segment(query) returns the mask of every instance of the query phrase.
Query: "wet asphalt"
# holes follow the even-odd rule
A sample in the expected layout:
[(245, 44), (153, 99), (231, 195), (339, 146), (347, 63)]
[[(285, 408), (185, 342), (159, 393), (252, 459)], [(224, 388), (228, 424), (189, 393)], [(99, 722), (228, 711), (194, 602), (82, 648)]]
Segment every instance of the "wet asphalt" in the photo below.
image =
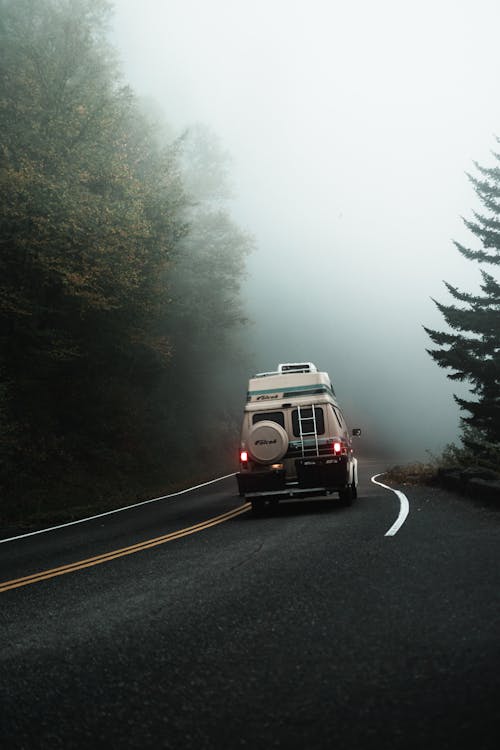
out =
[[(411, 505), (407, 520), (393, 538), (385, 535), (400, 513), (397, 495), (370, 482), (370, 477), (385, 467), (373, 460), (361, 467), (360, 498), (348, 509), (331, 500), (293, 501), (255, 519), (249, 511), (192, 534), (100, 564), (0, 593), (0, 747), (10, 748), (257, 748), (454, 748), (496, 749), (499, 732), (499, 510), (433, 487), (400, 487)], [(179, 497), (26, 539), (0, 544), (0, 583), (96, 556), (189, 527), (243, 506), (233, 477)]]

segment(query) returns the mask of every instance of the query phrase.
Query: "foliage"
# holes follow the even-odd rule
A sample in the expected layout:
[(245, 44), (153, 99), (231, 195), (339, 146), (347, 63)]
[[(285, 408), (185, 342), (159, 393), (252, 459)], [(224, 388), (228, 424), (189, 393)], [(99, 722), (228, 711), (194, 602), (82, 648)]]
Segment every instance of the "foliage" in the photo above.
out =
[[(214, 357), (229, 357), (231, 333), (242, 321), (238, 289), (248, 242), (222, 208), (220, 187), (201, 173), (207, 160), (192, 165), (188, 181), (181, 143), (167, 144), (141, 109), (135, 96), (121, 81), (113, 52), (105, 39), (111, 6), (104, 0), (0, 0), (0, 130), (3, 139), (0, 154), (0, 434), (0, 481), (12, 507), (29, 496), (56, 495), (68, 502), (67, 488), (85, 498), (107, 492), (110, 486), (145, 491), (153, 483), (173, 479), (191, 449), (184, 442), (175, 455), (166, 452), (175, 428), (164, 415), (176, 413), (177, 393), (185, 393), (187, 369), (203, 377)], [(206, 195), (196, 200), (191, 193), (193, 184), (205, 185), (205, 192), (215, 191), (219, 203), (216, 211)], [(205, 151), (211, 151), (210, 139), (205, 138)]]
[(383, 476), (384, 481), (404, 486), (409, 485), (431, 484), (435, 481), (437, 469), (436, 465), (434, 461), (428, 462), (420, 462), (404, 465), (397, 465), (392, 467), (385, 472)]
[(483, 467), (490, 470), (500, 472), (500, 467), (498, 451), (498, 445), (484, 439), (484, 435), (480, 431), (470, 427), (464, 427), (462, 441), (462, 445), (448, 444), (443, 451), (438, 460), (438, 466), (445, 468), (450, 468), (455, 467), (463, 470), (478, 467)]
[[(493, 275), (481, 269), (482, 281), (480, 285), (481, 293), (476, 295), (461, 291), (447, 283), (446, 287), (454, 299), (462, 305), (436, 303), (450, 330), (442, 332), (425, 328), (434, 343), (440, 348), (428, 351), (438, 365), (452, 371), (448, 376), (451, 380), (468, 381), (471, 387), (472, 399), (455, 398), (462, 411), (467, 412), (462, 418), (462, 441), (465, 448), (473, 453), (477, 460), (488, 465), (500, 465), (500, 285)], [(479, 263), (500, 266), (500, 166), (485, 168), (476, 164), (481, 178), (469, 177), (486, 212), (482, 214), (475, 212), (473, 221), (465, 221), (466, 226), (482, 244), (481, 249), (469, 249), (456, 242), (457, 249), (466, 257)], [(500, 155), (495, 154), (496, 161), (500, 163)]]
[[(384, 481), (397, 485), (433, 485), (443, 483), (440, 477), (452, 474), (494, 480), (500, 478), (500, 468), (498, 462), (498, 454), (495, 446), (485, 444), (482, 435), (472, 428), (465, 427), (464, 431), (468, 444), (474, 446), (474, 450), (464, 445), (448, 444), (440, 454), (434, 454), (428, 451), (428, 461), (393, 466), (384, 473)], [(480, 445), (480, 452), (476, 449)]]
[(215, 135), (204, 126), (198, 125), (185, 132), (176, 145), (183, 178), (188, 194), (189, 230), (179, 242), (177, 260), (171, 270), (169, 282), (169, 293), (171, 304), (165, 326), (176, 355), (160, 384), (166, 394), (175, 391), (175, 401), (165, 399), (163, 420), (169, 427), (165, 450), (170, 454), (178, 453), (180, 445), (190, 445), (190, 456), (183, 458), (194, 469), (218, 458), (219, 466), (227, 470), (233, 467), (241, 416), (241, 407), (247, 375), (246, 356), (238, 334), (246, 323), (241, 301), (240, 288), (247, 254), (252, 251), (253, 239), (233, 222), (225, 206), (230, 194), (228, 182), (228, 156), (221, 147)]

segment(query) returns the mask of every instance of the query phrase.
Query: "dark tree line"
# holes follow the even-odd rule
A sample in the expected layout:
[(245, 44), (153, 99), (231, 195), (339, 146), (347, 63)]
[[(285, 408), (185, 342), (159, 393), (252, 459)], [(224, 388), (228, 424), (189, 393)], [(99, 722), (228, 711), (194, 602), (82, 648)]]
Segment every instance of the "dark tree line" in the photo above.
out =
[[(244, 323), (239, 291), (250, 240), (232, 221), (225, 206), (225, 157), (213, 135), (198, 127), (170, 143), (121, 80), (115, 57), (106, 37), (110, 8), (105, 0), (1, 0), (0, 5), (0, 466), (4, 517), (15, 517), (19, 508), (55, 498), (59, 504), (93, 501), (105, 496), (155, 491), (177, 478), (221, 468), (229, 455), (228, 427), (238, 392), (240, 352), (235, 348), (236, 331)], [(218, 375), (232, 371), (237, 375), (225, 379), (220, 400), (213, 396), (222, 381)]]
[[(473, 294), (459, 290), (446, 282), (447, 289), (458, 304), (447, 305), (436, 302), (449, 328), (445, 333), (426, 329), (433, 342), (440, 348), (429, 352), (439, 366), (452, 370), (449, 379), (470, 382), (472, 399), (455, 398), (464, 414), (461, 420), (462, 426), (462, 442), (471, 457), (478, 462), (500, 470), (500, 284), (493, 274), (481, 268), (481, 294)], [(483, 213), (475, 212), (473, 221), (465, 220), (465, 224), (479, 242), (477, 249), (470, 249), (459, 243), (454, 243), (463, 256), (484, 266), (500, 267), (500, 154), (493, 154), (497, 163), (494, 167), (485, 168), (476, 163), (479, 176), (469, 178), (484, 209)]]

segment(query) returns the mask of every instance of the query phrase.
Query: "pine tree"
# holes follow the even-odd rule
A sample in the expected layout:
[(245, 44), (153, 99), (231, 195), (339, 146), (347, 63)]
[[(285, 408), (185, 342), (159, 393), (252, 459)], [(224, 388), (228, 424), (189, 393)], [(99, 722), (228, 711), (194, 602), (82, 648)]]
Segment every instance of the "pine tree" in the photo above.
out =
[[(493, 465), (500, 465), (500, 283), (493, 275), (481, 269), (482, 281), (480, 285), (481, 293), (477, 295), (461, 291), (445, 282), (446, 287), (452, 296), (460, 305), (453, 304), (447, 305), (434, 301), (444, 318), (451, 331), (441, 332), (425, 328), (433, 342), (441, 348), (428, 351), (439, 366), (453, 371), (447, 376), (453, 380), (469, 382), (472, 399), (454, 397), (461, 410), (467, 413), (461, 418), (462, 442), (475, 456), (478, 461)], [(482, 213), (474, 212), (474, 220), (464, 220), (465, 224), (482, 245), (481, 249), (470, 249), (457, 242), (455, 244), (460, 253), (467, 259), (492, 266), (500, 267), (500, 154), (495, 154), (496, 166), (486, 168), (475, 163), (480, 177), (468, 176), (486, 212)]]

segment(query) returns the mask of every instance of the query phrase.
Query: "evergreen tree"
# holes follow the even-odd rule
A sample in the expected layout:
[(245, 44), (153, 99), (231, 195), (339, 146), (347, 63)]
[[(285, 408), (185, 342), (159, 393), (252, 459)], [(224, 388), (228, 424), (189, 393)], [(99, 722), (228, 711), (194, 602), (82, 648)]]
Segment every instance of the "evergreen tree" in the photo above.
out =
[[(441, 347), (428, 352), (439, 365), (452, 371), (448, 376), (451, 380), (468, 381), (471, 385), (472, 399), (455, 398), (461, 410), (468, 413), (461, 418), (463, 444), (481, 461), (496, 465), (500, 464), (500, 284), (492, 274), (481, 269), (482, 281), (480, 285), (481, 293), (477, 295), (461, 291), (445, 282), (448, 291), (459, 304), (446, 305), (435, 301), (451, 331), (441, 332), (425, 328), (434, 343)], [(488, 168), (475, 164), (480, 176), (469, 178), (484, 208), (484, 213), (474, 212), (474, 220), (464, 220), (467, 227), (483, 245), (478, 249), (470, 249), (457, 242), (455, 244), (460, 253), (470, 260), (496, 267), (500, 266), (500, 154), (494, 154), (498, 165)]]

